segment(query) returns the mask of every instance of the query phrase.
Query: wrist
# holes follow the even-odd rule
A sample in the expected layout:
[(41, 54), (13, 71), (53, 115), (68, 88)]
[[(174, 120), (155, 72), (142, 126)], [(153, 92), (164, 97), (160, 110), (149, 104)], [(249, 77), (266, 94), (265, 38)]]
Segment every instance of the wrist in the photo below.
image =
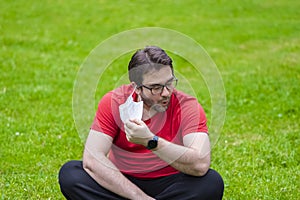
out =
[(154, 134), (150, 131), (147, 133), (150, 134), (146, 136), (143, 141), (142, 145), (146, 147), (146, 149), (149, 141), (149, 140), (154, 139), (152, 138), (156, 135)]
[(150, 150), (153, 150), (157, 148), (158, 144), (159, 137), (155, 135), (150, 139), (148, 140), (146, 148)]

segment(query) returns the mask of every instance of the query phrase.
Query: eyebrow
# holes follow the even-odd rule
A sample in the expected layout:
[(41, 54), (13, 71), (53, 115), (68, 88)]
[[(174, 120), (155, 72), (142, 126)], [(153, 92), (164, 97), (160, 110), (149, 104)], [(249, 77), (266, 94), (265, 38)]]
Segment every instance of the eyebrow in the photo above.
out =
[[(152, 86), (161, 86), (165, 84), (161, 84), (157, 83), (155, 84), (149, 84), (150, 88)], [(174, 75), (173, 77), (169, 79), (164, 83), (167, 83), (173, 80), (174, 79)], [(147, 83), (147, 85), (148, 85), (148, 84)]]

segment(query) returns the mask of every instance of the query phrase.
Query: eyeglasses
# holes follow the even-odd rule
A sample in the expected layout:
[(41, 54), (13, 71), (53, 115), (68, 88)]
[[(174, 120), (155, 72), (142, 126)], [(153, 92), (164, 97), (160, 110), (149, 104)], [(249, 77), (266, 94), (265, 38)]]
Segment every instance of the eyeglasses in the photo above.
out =
[(168, 91), (173, 90), (177, 85), (178, 79), (175, 77), (172, 78), (172, 79), (168, 81), (163, 85), (159, 84), (155, 84), (151, 87), (145, 86), (146, 85), (142, 85), (139, 87), (143, 87), (149, 90), (150, 90), (152, 95), (159, 95), (157, 94), (161, 95), (165, 87), (166, 87)]

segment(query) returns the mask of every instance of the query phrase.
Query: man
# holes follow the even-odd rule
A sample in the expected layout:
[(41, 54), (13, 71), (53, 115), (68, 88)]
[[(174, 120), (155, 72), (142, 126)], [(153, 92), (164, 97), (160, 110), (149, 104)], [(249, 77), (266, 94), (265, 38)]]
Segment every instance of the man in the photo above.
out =
[[(130, 85), (124, 85), (106, 94), (101, 100), (87, 139), (83, 156), (83, 161), (69, 161), (60, 169), (59, 180), (61, 191), (67, 199), (135, 199), (139, 200), (156, 199), (174, 200), (195, 199), (222, 199), (224, 185), (221, 176), (215, 171), (210, 168), (210, 144), (207, 129), (205, 113), (196, 98), (187, 95), (175, 89), (177, 82), (174, 72), (171, 59), (160, 47), (150, 46), (136, 52), (132, 57), (128, 67)], [(137, 112), (141, 112), (141, 116), (138, 116)]]

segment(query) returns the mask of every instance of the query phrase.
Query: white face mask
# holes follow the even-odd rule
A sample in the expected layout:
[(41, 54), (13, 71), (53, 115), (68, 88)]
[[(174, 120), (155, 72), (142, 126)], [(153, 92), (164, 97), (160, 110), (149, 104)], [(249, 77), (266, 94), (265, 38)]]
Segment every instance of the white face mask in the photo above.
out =
[[(135, 102), (134, 103), (132, 95), (134, 91), (133, 91), (127, 99), (125, 103), (120, 105), (119, 107), (120, 117), (123, 123), (125, 123), (131, 119), (136, 119), (140, 120), (142, 119), (143, 109), (143, 101)], [(134, 89), (135, 90), (136, 86)]]

